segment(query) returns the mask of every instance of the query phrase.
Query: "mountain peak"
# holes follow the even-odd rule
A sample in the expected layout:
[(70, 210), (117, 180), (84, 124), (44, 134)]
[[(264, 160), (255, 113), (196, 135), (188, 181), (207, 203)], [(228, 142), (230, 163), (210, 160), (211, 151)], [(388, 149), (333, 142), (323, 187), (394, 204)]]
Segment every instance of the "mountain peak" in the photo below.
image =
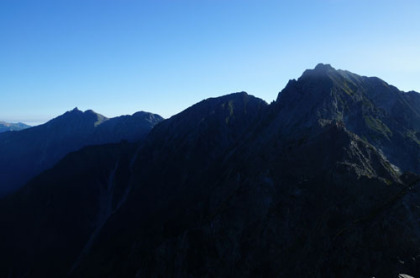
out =
[(325, 72), (326, 71), (335, 70), (330, 64), (326, 64), (321, 63), (317, 64), (313, 71), (321, 71)]
[(329, 73), (334, 72), (337, 70), (334, 68), (329, 64), (326, 64), (320, 63), (313, 69), (309, 69), (304, 72), (302, 76), (304, 77), (311, 76), (319, 77), (320, 76), (324, 76), (328, 74)]
[(79, 107), (76, 107), (74, 108), (68, 112), (75, 113), (83, 112), (77, 108)]
[(63, 114), (64, 115), (82, 115), (86, 116), (91, 115), (98, 115), (103, 116), (98, 113), (90, 109), (86, 110), (87, 111), (83, 111), (79, 109), (76, 107), (71, 110), (70, 110)]
[(82, 115), (83, 113), (84, 112), (80, 110), (76, 107), (71, 110), (66, 111), (65, 113), (60, 116), (59, 117), (59, 118), (64, 116), (67, 117), (73, 117), (78, 115)]
[(81, 111), (76, 107), (53, 119), (46, 123), (46, 125), (62, 125), (79, 126), (80, 124), (88, 126), (97, 126), (108, 120), (108, 118), (91, 110)]

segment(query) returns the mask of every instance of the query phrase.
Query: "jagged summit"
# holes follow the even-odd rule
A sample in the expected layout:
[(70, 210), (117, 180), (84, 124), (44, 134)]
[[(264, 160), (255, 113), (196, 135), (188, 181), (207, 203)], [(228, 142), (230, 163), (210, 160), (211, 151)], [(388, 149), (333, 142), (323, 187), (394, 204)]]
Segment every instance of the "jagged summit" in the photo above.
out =
[[(336, 70), (329, 65), (319, 64), (312, 70), (306, 70), (301, 77), (296, 80), (291, 80), (279, 94), (276, 103), (279, 111), (278, 122), (279, 128), (285, 136), (294, 136), (301, 128), (310, 129), (318, 125), (319, 121), (335, 121), (342, 122), (348, 130), (358, 135), (366, 141), (375, 146), (387, 156), (391, 163), (395, 164), (405, 170), (420, 172), (420, 160), (416, 154), (420, 151), (420, 94), (414, 93), (405, 93), (376, 77), (368, 77), (341, 70)], [(402, 157), (400, 153), (407, 153), (406, 157)], [(414, 152), (408, 151), (409, 149), (417, 151)], [(413, 163), (408, 161), (418, 161)]]
[(79, 115), (82, 114), (98, 114), (98, 113), (91, 109), (90, 109), (83, 111), (81, 110), (77, 107), (74, 108), (64, 113), (65, 114)]
[(318, 63), (314, 69), (316, 71), (324, 71), (335, 70), (335, 68), (333, 68), (330, 64), (326, 64), (320, 63), (319, 64)]
[(92, 110), (81, 111), (76, 107), (55, 118), (44, 124), (44, 125), (49, 126), (53, 125), (58, 126), (68, 126), (72, 128), (81, 128), (81, 126), (85, 127), (92, 126), (99, 126), (110, 119)]
[(302, 77), (313, 76), (311, 77), (316, 77), (325, 76), (329, 74), (330, 73), (336, 72), (337, 70), (329, 64), (326, 64), (320, 63), (316, 65), (314, 69), (309, 69), (305, 71), (302, 75)]
[(69, 115), (81, 115), (85, 113), (85, 112), (81, 110), (77, 107), (76, 107), (72, 109), (67, 111), (62, 115), (60, 116)]

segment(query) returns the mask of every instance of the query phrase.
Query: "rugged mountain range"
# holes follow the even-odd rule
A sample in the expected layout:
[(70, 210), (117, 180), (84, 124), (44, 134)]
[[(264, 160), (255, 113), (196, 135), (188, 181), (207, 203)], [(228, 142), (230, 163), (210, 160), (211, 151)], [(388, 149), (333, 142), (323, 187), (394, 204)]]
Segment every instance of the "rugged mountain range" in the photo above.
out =
[(30, 126), (23, 123), (9, 123), (1, 121), (0, 122), (0, 133), (2, 133), (8, 131), (16, 131), (25, 129), (30, 127)]
[(0, 218), (5, 228), (0, 230), (1, 274), (6, 277), (394, 277), (404, 273), (415, 276), (420, 274), (419, 170), (420, 95), (414, 92), (402, 92), (379, 79), (361, 76), (320, 64), (315, 69), (306, 71), (298, 80), (291, 80), (271, 105), (244, 92), (205, 100), (156, 125), (144, 139), (136, 142), (88, 147), (67, 156), (54, 167), (35, 178), (19, 191), (0, 201)]
[(84, 146), (119, 142), (122, 140), (126, 140), (130, 142), (140, 140), (145, 137), (155, 124), (163, 120), (159, 115), (143, 112), (136, 113), (131, 116), (123, 116), (109, 119), (90, 110), (83, 112), (76, 108), (42, 125), (30, 128), (17, 132), (6, 132), (0, 134), (0, 197), (17, 189), (32, 178), (55, 164), (67, 154), (80, 149)]

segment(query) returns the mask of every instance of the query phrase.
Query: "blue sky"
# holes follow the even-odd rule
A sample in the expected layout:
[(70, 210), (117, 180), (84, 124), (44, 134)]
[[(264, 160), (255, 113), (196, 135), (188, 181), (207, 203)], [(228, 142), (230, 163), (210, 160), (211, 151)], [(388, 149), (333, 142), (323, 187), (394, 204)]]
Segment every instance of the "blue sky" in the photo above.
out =
[(110, 117), (145, 110), (168, 117), (203, 99), (244, 90), (271, 103), (289, 79), (298, 78), (305, 69), (314, 67), (318, 62), (329, 63), (336, 68), (349, 70), (362, 75), (377, 76), (405, 91), (412, 90), (420, 91), (420, 0), (297, 0), (293, 1), (247, 0), (155, 0), (145, 1), (123, 0), (70, 0), (38, 1), (0, 0), (0, 121), (44, 122), (77, 106), (81, 110), (91, 109)]

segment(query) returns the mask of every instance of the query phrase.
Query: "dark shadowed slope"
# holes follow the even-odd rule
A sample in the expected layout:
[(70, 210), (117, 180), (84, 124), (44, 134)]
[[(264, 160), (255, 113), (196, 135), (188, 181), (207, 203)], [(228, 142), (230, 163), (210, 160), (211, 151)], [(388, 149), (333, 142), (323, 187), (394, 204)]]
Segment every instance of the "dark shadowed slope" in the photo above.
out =
[[(259, 116), (267, 104), (263, 101), (243, 93), (229, 96), (207, 100), (160, 124), (155, 128), (144, 144), (136, 145), (126, 144), (89, 147), (69, 155), (56, 166), (35, 179), (15, 194), (3, 200), (0, 212), (5, 212), (0, 217), (8, 228), (2, 230), (2, 239), (9, 238), (0, 244), (3, 251), (2, 268), (17, 276), (27, 274), (33, 277), (39, 276), (50, 277), (62, 276), (66, 273), (72, 274), (89, 253), (91, 246), (109, 218), (116, 214), (130, 192), (133, 177), (138, 175), (131, 172), (135, 158), (145, 161), (145, 171), (156, 178), (159, 185), (175, 188), (172, 184), (181, 183), (180, 179), (170, 181), (171, 173), (178, 170), (167, 167), (175, 164), (186, 167), (182, 170), (182, 179), (188, 179), (188, 176), (200, 175), (199, 171), (193, 174), (194, 169), (202, 168), (201, 173), (205, 172), (208, 164), (214, 164), (215, 159), (220, 157), (222, 150), (213, 159), (203, 156), (211, 149), (224, 149), (238, 140), (248, 127), (246, 123)], [(157, 162), (149, 159), (153, 152), (160, 152)], [(153, 196), (149, 196), (146, 203), (155, 203)], [(10, 206), (16, 207), (12, 213), (5, 213)], [(133, 221), (144, 214), (133, 215)], [(150, 194), (166, 194), (161, 191), (154, 193), (152, 189)], [(61, 250), (66, 250), (60, 257), (56, 255)], [(170, 164), (164, 165), (165, 156)], [(189, 138), (187, 144), (183, 144), (185, 138)], [(208, 146), (200, 142), (209, 141)], [(31, 252), (25, 252), (30, 245)], [(176, 151), (173, 147), (181, 149)], [(169, 132), (170, 136), (164, 136)]]
[(80, 111), (76, 108), (42, 125), (16, 132), (8, 132), (0, 134), (0, 186), (0, 197), (15, 190), (21, 186), (31, 178), (52, 166), (68, 153), (79, 149), (84, 146), (99, 144), (120, 142), (122, 140), (134, 141), (142, 138), (151, 130), (154, 125), (163, 119), (159, 116), (154, 114), (142, 112), (137, 113), (131, 116), (125, 116), (109, 119), (90, 110), (84, 112)]
[[(79, 151), (69, 154), (55, 166), (34, 179), (16, 193), (6, 197), (0, 202), (1, 236), (1, 277), (65, 277), (67, 273), (78, 260), (83, 257), (82, 253), (89, 250), (89, 241), (94, 239), (106, 221), (122, 203), (127, 193), (128, 185), (130, 159), (136, 148), (136, 144), (124, 143), (85, 147)], [(12, 206), (13, 212), (9, 210)]]
[(399, 273), (420, 275), (420, 228), (418, 151), (415, 138), (406, 134), (416, 134), (419, 125), (417, 93), (403, 93), (376, 78), (363, 77), (344, 71), (338, 71), (327, 65), (319, 65), (313, 70), (308, 70), (297, 80), (291, 81), (271, 106), (243, 92), (206, 100), (157, 125), (140, 145), (123, 144), (88, 148), (70, 155), (58, 165), (35, 179), (16, 194), (0, 202), (0, 217), (7, 226), (0, 231), (0, 250), (4, 250), (0, 270), (4, 276), (21, 277), (25, 274), (30, 277), (314, 277), (398, 277)]
[[(335, 87), (345, 86), (329, 79), (328, 74), (339, 75), (343, 73), (326, 66), (326, 72), (321, 64), (313, 72), (307, 71), (295, 84), (306, 89), (290, 93), (290, 84), (280, 95), (278, 101), (240, 124), (243, 133), (229, 141), (223, 140), (235, 127), (224, 130), (223, 125), (205, 125), (199, 134), (191, 119), (192, 111), (179, 114), (177, 123), (165, 122), (167, 129), (155, 129), (149, 137), (151, 143), (139, 153), (132, 181), (133, 190), (124, 207), (108, 223), (86, 259), (74, 273), (74, 277), (88, 275), (143, 277), (175, 276), (184, 277), (256, 277), (358, 277), (363, 276), (394, 277), (399, 273), (417, 274), (420, 268), (415, 258), (420, 254), (418, 217), (420, 212), (416, 205), (419, 200), (416, 176), (401, 175), (399, 171), (375, 145), (368, 132), (380, 132), (369, 128), (354, 128), (364, 114), (363, 94), (360, 101), (345, 99), (346, 104), (361, 109), (362, 113), (340, 118), (335, 108), (336, 96), (344, 93)], [(400, 168), (416, 169), (412, 163), (406, 167), (398, 162), (411, 152), (404, 148), (394, 162)], [(368, 115), (374, 118), (382, 118), (380, 104), (373, 104)], [(321, 87), (305, 85), (307, 76), (316, 73), (308, 78)], [(404, 98), (405, 94), (394, 90), (391, 96)], [(204, 113), (205, 108), (200, 108), (204, 119), (217, 117)], [(402, 128), (411, 129), (415, 126), (405, 122)], [(307, 101), (301, 95), (311, 95), (311, 101)], [(378, 80), (365, 78), (367, 83)], [(346, 115), (352, 111), (343, 109)], [(390, 122), (396, 119), (389, 115)]]
[[(417, 255), (418, 228), (415, 219), (420, 213), (415, 207), (417, 200), (415, 177), (402, 177), (376, 148), (348, 130), (340, 121), (315, 121), (309, 132), (306, 126), (296, 126), (290, 136), (284, 136), (282, 129), (273, 128), (288, 123), (287, 118), (281, 123), (276, 105), (265, 108), (248, 122), (243, 133), (228, 144), (212, 144), (206, 148), (194, 150), (197, 142), (226, 142), (218, 135), (222, 128), (204, 129), (200, 136), (179, 136), (169, 141), (173, 133), (156, 128), (149, 137), (154, 143), (143, 149), (137, 160), (132, 181), (133, 190), (124, 207), (110, 220), (85, 260), (74, 273), (74, 277), (95, 275), (117, 277), (164, 277), (169, 276), (190, 277), (292, 277), (347, 277), (396, 275), (402, 271), (413, 273), (419, 268), (413, 260)], [(180, 134), (197, 134), (193, 128)], [(399, 231), (405, 229), (404, 238), (397, 238)], [(188, 124), (187, 118), (181, 118)]]

